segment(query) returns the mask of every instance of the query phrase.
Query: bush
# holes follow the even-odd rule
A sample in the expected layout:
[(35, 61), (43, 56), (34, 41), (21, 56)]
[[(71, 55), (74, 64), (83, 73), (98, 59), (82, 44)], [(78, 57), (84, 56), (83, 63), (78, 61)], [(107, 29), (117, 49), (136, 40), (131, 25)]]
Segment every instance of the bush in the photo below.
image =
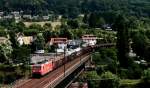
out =
[(97, 74), (100, 75), (104, 72), (107, 65), (98, 65), (96, 69)]
[(119, 80), (118, 76), (115, 75), (110, 72), (106, 72), (101, 75), (101, 80), (99, 86), (99, 88), (119, 88)]
[(13, 82), (18, 79), (22, 78), (23, 76), (27, 76), (27, 78), (30, 74), (30, 67), (28, 66), (23, 66), (25, 65), (19, 66), (5, 65), (1, 64), (0, 67), (0, 84), (3, 83), (8, 84)]
[(109, 71), (113, 73), (117, 73), (116, 72), (118, 68), (115, 62), (113, 60), (113, 62), (108, 64), (107, 69)]
[(3, 83), (4, 79), (4, 73), (2, 72), (0, 72), (0, 84)]
[(143, 69), (140, 67), (140, 65), (133, 63), (132, 63), (128, 69), (126, 69), (120, 68), (119, 73), (120, 77), (124, 79), (140, 79), (142, 74)]
[(141, 82), (140, 84), (139, 82), (139, 86), (138, 84), (139, 88), (149, 88), (150, 86), (150, 68), (146, 70), (145, 70), (142, 77)]
[(132, 80), (128, 79), (124, 79), (120, 81), (120, 85), (119, 88), (138, 88), (137, 85), (140, 81), (141, 80)]
[(96, 71), (90, 71), (92, 72), (87, 72), (86, 75), (87, 79), (99, 79), (100, 78)]
[(28, 36), (32, 36), (38, 33), (40, 33), (40, 31), (36, 29), (27, 29), (29, 30), (25, 30), (23, 31), (24, 35)]
[(0, 36), (5, 36), (5, 38), (7, 34), (6, 31), (4, 31), (0, 30)]
[(119, 72), (120, 74), (119, 75), (121, 79), (127, 79), (129, 74), (128, 73), (128, 69), (120, 69)]
[(98, 79), (96, 80), (88, 80), (88, 88), (99, 88), (99, 84), (100, 80)]
[(128, 73), (129, 74), (129, 78), (134, 79), (140, 79), (142, 74), (142, 70), (143, 71), (141, 67), (140, 66), (140, 65), (134, 63), (134, 65), (133, 63), (131, 68), (129, 68)]
[(6, 73), (4, 82), (5, 84), (9, 84), (15, 81), (17, 76), (15, 72), (10, 72), (12, 73)]
[(150, 84), (150, 67), (149, 69), (145, 70), (144, 71), (142, 79), (146, 82), (149, 82)]
[(134, 85), (127, 84), (126, 85), (122, 85), (118, 88), (138, 88)]
[(98, 87), (100, 76), (97, 76), (99, 75), (95, 72), (97, 71), (90, 71), (92, 72), (88, 72), (86, 73), (86, 77), (88, 80), (88, 87), (91, 88), (100, 88)]

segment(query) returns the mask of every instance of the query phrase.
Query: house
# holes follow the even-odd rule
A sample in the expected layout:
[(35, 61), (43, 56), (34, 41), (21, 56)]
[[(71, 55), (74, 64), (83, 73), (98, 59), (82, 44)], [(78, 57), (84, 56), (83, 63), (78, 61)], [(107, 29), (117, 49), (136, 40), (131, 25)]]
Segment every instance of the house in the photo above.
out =
[(4, 14), (4, 12), (0, 12), (0, 16), (3, 16)]
[(23, 45), (23, 44), (27, 45), (31, 45), (31, 44), (33, 41), (33, 36), (21, 36), (17, 38), (17, 40), (19, 44), (19, 45)]
[(43, 20), (49, 20), (50, 17), (48, 16), (42, 16)]
[(107, 31), (112, 31), (112, 25), (108, 24), (105, 24), (104, 26), (103, 24), (103, 28)]
[(68, 45), (80, 45), (82, 42), (82, 40), (69, 40), (68, 43)]
[(2, 16), (0, 14), (0, 19), (2, 19)]
[(58, 19), (58, 21), (62, 19), (62, 15), (58, 15), (57, 21)]
[(25, 19), (32, 19), (32, 16), (30, 15), (23, 15), (22, 18)]
[(33, 41), (33, 36), (24, 36), (23, 39), (24, 44), (26, 45), (30, 45)]
[(67, 44), (68, 40), (67, 38), (51, 38), (50, 43), (50, 45), (56, 45), (63, 44)]
[(14, 18), (17, 24), (21, 19), (21, 15), (14, 15)]
[(31, 45), (31, 44), (33, 41), (33, 36), (25, 36), (21, 33), (20, 32), (17, 36), (17, 40), (19, 44), (19, 45), (23, 45), (23, 44), (27, 45)]
[(0, 44), (4, 44), (7, 43), (8, 39), (9, 38), (4, 37), (0, 37)]
[(68, 40), (67, 38), (51, 38), (50, 42), (48, 43), (51, 45), (56, 45), (57, 46), (57, 50), (55, 51), (60, 52), (64, 52), (64, 50), (67, 46)]
[(19, 15), (21, 13), (18, 11), (14, 11), (10, 13), (15, 16), (15, 15)]
[(39, 19), (39, 15), (34, 15), (36, 16), (32, 16), (32, 19), (37, 20)]
[(97, 37), (95, 35), (89, 34), (84, 35), (82, 37), (82, 41), (86, 43), (84, 44), (91, 45), (95, 45), (97, 42)]
[(78, 17), (82, 17), (82, 18), (86, 15), (82, 14), (79, 14)]
[(13, 15), (7, 15), (2, 17), (5, 19), (12, 19), (13, 17)]

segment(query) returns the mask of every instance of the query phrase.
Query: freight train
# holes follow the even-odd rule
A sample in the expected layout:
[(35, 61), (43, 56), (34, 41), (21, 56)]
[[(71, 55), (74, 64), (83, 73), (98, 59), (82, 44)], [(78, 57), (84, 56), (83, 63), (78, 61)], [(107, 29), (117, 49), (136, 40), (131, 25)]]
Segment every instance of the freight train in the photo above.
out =
[(38, 62), (39, 63), (33, 64), (32, 65), (32, 74), (35, 75), (39, 75), (43, 76), (48, 73), (52, 71), (65, 64), (66, 63), (67, 63), (73, 60), (74, 59), (79, 57), (90, 52), (92, 49), (91, 47), (86, 47), (84, 48), (80, 49), (82, 48), (77, 48), (72, 51), (68, 52), (67, 51), (65, 56), (64, 54), (59, 58), (53, 58)]

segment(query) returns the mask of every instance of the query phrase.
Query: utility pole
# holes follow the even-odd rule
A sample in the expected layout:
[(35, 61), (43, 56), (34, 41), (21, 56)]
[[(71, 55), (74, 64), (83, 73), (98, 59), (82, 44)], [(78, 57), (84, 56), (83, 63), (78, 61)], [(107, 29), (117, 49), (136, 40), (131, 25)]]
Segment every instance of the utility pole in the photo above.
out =
[(64, 61), (63, 59), (64, 63), (64, 78), (65, 76), (65, 68), (66, 60), (65, 62), (66, 58), (65, 60), (66, 56), (66, 47), (64, 47)]

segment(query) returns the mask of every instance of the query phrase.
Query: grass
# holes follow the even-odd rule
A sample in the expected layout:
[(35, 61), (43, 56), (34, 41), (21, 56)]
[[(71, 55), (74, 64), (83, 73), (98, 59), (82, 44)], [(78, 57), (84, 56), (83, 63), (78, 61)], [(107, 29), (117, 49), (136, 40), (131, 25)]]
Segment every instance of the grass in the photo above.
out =
[(28, 27), (33, 24), (37, 24), (42, 26), (46, 23), (51, 23), (52, 27), (53, 30), (57, 25), (61, 25), (61, 22), (56, 22), (46, 21), (42, 21), (40, 22), (24, 22), (25, 26)]
[(139, 83), (140, 81), (140, 79), (136, 80), (126, 79), (122, 79), (121, 81), (120, 79), (120, 84), (123, 85), (127, 85), (125, 84), (130, 85), (135, 85)]

